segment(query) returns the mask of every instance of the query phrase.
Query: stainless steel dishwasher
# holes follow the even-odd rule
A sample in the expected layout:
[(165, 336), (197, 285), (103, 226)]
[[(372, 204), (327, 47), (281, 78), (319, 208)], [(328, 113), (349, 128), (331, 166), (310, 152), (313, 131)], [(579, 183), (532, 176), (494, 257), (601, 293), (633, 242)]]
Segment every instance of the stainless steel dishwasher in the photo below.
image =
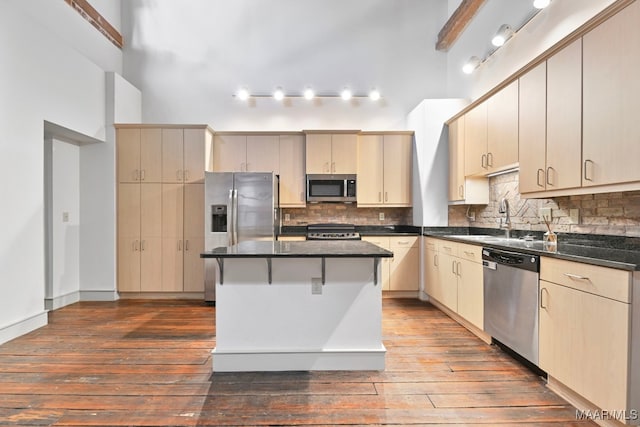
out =
[(539, 257), (537, 256), (488, 248), (482, 248), (484, 290), (484, 330), (495, 339), (532, 363), (538, 366), (538, 319)]

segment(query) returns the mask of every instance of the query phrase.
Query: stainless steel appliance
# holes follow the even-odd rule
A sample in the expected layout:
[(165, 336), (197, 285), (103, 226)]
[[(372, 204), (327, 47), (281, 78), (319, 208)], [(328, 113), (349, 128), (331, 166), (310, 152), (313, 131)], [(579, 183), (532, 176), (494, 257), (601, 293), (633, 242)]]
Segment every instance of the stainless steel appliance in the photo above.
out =
[[(276, 240), (279, 228), (279, 186), (278, 177), (272, 173), (216, 173), (206, 172), (205, 177), (205, 252), (221, 246), (230, 246), (246, 240)], [(205, 262), (205, 301), (211, 302), (215, 301), (216, 268), (214, 262)]]
[(487, 248), (483, 248), (482, 252), (483, 264), (484, 294), (484, 330), (494, 338), (532, 363), (538, 366), (538, 319), (539, 257), (531, 255)]
[(311, 224), (307, 225), (307, 229), (306, 240), (361, 240), (360, 234), (355, 230), (355, 226), (351, 224), (328, 223), (324, 224)]
[(351, 203), (356, 202), (356, 175), (350, 174), (307, 174), (307, 187), (306, 198), (307, 202), (342, 202)]

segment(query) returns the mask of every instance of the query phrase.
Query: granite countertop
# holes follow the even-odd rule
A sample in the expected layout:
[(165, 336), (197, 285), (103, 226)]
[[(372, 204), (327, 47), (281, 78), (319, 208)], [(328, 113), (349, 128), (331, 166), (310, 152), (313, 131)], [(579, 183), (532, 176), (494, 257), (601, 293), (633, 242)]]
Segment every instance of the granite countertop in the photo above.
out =
[(296, 241), (292, 242), (282, 241), (247, 241), (231, 246), (214, 248), (214, 250), (201, 253), (200, 258), (388, 258), (393, 257), (393, 252), (386, 250), (368, 242), (350, 240), (352, 241)]
[(637, 238), (628, 238), (617, 236), (558, 234), (558, 247), (556, 253), (545, 249), (542, 240), (542, 232), (530, 233), (534, 236), (534, 241), (524, 241), (522, 232), (517, 232), (513, 238), (507, 239), (503, 237), (505, 231), (492, 229), (483, 231), (488, 234), (484, 235), (476, 230), (457, 228), (446, 229), (441, 228), (432, 230), (426, 229), (423, 235), (437, 238), (488, 247), (562, 259), (630, 271), (640, 271), (640, 246)]
[[(401, 225), (363, 226), (356, 225), (356, 231), (363, 236), (384, 236), (388, 235), (392, 236), (413, 235), (420, 235), (421, 231), (421, 227)], [(280, 234), (283, 236), (306, 236), (306, 226), (283, 226)]]

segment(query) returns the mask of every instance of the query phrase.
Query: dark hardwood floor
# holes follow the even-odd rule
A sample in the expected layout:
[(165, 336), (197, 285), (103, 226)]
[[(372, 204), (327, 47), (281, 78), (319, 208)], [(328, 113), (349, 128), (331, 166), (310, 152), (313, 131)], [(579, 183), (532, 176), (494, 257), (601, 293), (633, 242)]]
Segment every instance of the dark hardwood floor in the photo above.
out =
[(384, 299), (384, 342), (388, 349), (386, 371), (340, 372), (211, 373), (210, 351), (215, 345), (214, 308), (195, 301), (127, 301), (74, 304), (51, 313), (48, 326), (0, 346), (0, 425), (111, 426), (134, 425), (156, 426), (253, 425), (421, 425), (587, 426), (596, 424), (576, 421), (575, 409), (546, 388), (542, 380), (494, 346), (488, 346), (431, 305), (416, 300)]

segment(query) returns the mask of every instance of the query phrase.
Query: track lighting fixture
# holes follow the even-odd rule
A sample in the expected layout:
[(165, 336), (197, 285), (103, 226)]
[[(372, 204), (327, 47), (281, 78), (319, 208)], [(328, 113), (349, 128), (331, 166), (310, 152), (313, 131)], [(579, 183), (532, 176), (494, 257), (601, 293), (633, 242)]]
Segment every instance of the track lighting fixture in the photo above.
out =
[(506, 24), (501, 25), (491, 41), (494, 46), (499, 47), (503, 46), (508, 39), (513, 35), (513, 31), (511, 27)]
[(463, 65), (462, 69), (465, 74), (470, 74), (481, 64), (481, 60), (477, 56), (473, 56), (469, 58), (469, 60)]
[(307, 100), (311, 100), (315, 98), (340, 98), (347, 101), (353, 98), (368, 98), (372, 101), (377, 101), (382, 97), (380, 93), (377, 89), (372, 89), (368, 94), (355, 94), (347, 87), (338, 93), (317, 93), (309, 86), (299, 93), (287, 94), (281, 86), (277, 87), (271, 94), (259, 93), (250, 93), (246, 86), (239, 88), (233, 96), (242, 101), (246, 101), (250, 98), (273, 98), (274, 100), (281, 101), (287, 98), (304, 98)]
[(534, 0), (533, 2), (533, 6), (537, 9), (543, 9), (547, 7), (550, 3), (551, 0)]

